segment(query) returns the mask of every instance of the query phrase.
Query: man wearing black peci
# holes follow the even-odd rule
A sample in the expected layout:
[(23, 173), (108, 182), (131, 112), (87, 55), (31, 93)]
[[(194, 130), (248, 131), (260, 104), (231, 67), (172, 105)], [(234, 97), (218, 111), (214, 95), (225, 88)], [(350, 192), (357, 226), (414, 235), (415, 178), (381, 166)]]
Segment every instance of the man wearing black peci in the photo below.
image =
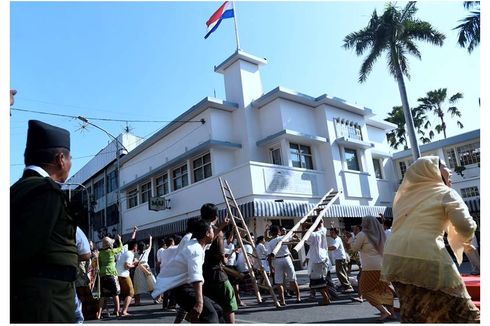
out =
[(74, 302), (75, 292), (74, 283), (78, 261), (77, 249), (75, 241), (76, 224), (73, 218), (68, 212), (67, 202), (59, 184), (66, 181), (71, 167), (70, 144), (70, 135), (68, 131), (36, 120), (29, 120), (26, 149), (24, 154), (26, 167), (22, 176), (10, 189), (11, 271), (10, 301), (11, 305), (11, 323), (75, 323), (75, 307)]

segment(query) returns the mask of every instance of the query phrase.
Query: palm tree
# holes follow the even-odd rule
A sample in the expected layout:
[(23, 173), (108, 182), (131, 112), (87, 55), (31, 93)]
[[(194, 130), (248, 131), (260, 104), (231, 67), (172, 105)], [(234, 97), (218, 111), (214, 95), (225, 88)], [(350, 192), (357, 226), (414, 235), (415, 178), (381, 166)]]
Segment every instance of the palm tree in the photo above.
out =
[[(457, 116), (458, 118), (461, 117), (461, 113), (456, 106), (450, 106), (446, 111), (443, 107), (447, 97), (447, 88), (443, 88), (427, 92), (426, 97), (420, 98), (417, 100), (422, 103), (417, 107), (424, 112), (431, 112), (435, 114), (440, 120), (440, 124), (438, 124), (434, 127), (439, 135), (442, 131), (445, 139), (447, 138), (446, 131), (445, 112), (450, 113), (452, 117)], [(449, 104), (455, 104), (459, 99), (464, 98), (462, 94), (458, 92), (449, 98)], [(458, 119), (456, 122), (458, 127), (462, 129), (463, 125)]]
[(470, 54), (473, 51), (475, 47), (479, 45), (480, 41), (480, 1), (464, 1), (464, 7), (469, 10), (474, 7), (477, 7), (475, 11), (471, 11), (471, 14), (464, 19), (460, 20), (461, 24), (453, 29), (459, 29), (458, 40), (458, 44), (462, 47), (467, 49)]
[(410, 79), (406, 54), (410, 54), (421, 59), (421, 54), (414, 41), (424, 41), (442, 47), (445, 36), (433, 28), (430, 23), (415, 18), (416, 9), (415, 2), (411, 1), (401, 11), (392, 3), (388, 3), (382, 16), (378, 16), (375, 9), (366, 27), (345, 37), (343, 48), (348, 49), (355, 48), (357, 56), (361, 55), (365, 52), (369, 52), (361, 67), (359, 75), (359, 82), (364, 82), (371, 71), (374, 64), (381, 54), (386, 51), (389, 71), (397, 81), (402, 103), (409, 138), (414, 159), (420, 158), (420, 152), (415, 134), (414, 124), (409, 105), (404, 80), (404, 75)]
[[(388, 142), (392, 148), (396, 149), (400, 146), (403, 146), (404, 150), (408, 149), (408, 143), (406, 137), (405, 123), (405, 119), (402, 106), (394, 106), (391, 112), (388, 113), (388, 117), (383, 120), (396, 124), (397, 128), (390, 132), (386, 134)], [(428, 136), (426, 136), (426, 131), (430, 126), (431, 124), (423, 110), (416, 108), (412, 108), (411, 110), (414, 121), (414, 125), (417, 129), (417, 131), (420, 136), (419, 140), (425, 144), (431, 142), (434, 136), (434, 132), (430, 129)]]

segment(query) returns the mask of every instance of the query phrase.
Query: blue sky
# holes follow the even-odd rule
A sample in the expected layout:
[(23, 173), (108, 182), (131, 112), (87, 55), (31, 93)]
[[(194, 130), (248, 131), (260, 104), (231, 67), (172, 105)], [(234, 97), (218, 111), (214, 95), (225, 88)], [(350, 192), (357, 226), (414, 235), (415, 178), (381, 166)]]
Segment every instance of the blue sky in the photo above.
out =
[[(68, 115), (127, 120), (170, 121), (207, 96), (225, 99), (222, 75), (212, 69), (233, 53), (236, 47), (233, 20), (224, 20), (215, 33), (205, 40), (205, 23), (221, 2), (10, 2), (10, 87), (17, 89), (14, 108)], [(401, 103), (397, 84), (387, 71), (385, 57), (379, 60), (365, 83), (358, 84), (358, 74), (363, 58), (341, 47), (347, 34), (365, 27), (374, 9), (382, 14), (384, 2), (237, 2), (236, 7), (241, 48), (250, 54), (267, 58), (268, 64), (261, 69), (264, 93), (280, 86), (315, 97), (326, 93), (372, 109), (379, 119), (384, 119), (392, 107)], [(457, 105), (461, 110), (464, 129), (457, 129), (455, 120), (448, 121), (448, 136), (480, 128), (478, 99), (480, 95), (480, 48), (470, 54), (456, 44), (457, 32), (453, 29), (468, 13), (460, 1), (417, 2), (417, 17), (430, 23), (447, 37), (442, 48), (419, 43), (422, 59), (409, 57), (411, 80), (406, 80), (410, 106), (416, 106), (418, 98), (435, 89), (448, 87), (448, 94), (463, 93), (464, 97)], [(28, 119), (37, 119), (66, 128), (71, 132), (73, 164), (71, 176), (111, 140), (96, 128), (81, 131), (79, 122), (68, 118), (13, 111), (10, 120), (10, 183), (15, 182), (22, 173), (27, 124)], [(142, 123), (130, 122), (129, 126), (135, 135), (147, 137), (167, 123)], [(126, 122), (91, 121), (115, 135), (123, 132)]]

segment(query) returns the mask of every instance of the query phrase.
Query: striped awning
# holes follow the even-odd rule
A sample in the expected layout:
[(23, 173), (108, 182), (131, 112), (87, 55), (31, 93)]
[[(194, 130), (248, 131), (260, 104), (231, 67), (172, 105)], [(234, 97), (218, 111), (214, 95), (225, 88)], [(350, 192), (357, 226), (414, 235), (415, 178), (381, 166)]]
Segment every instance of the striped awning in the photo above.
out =
[[(255, 200), (239, 205), (242, 214), (245, 219), (252, 217), (272, 217), (276, 216), (285, 217), (302, 217), (308, 213), (315, 205), (311, 203), (290, 201)], [(378, 216), (381, 212), (386, 218), (392, 218), (392, 208), (384, 206), (343, 205), (333, 204), (326, 213), (324, 217), (362, 217), (368, 215)], [(222, 209), (219, 213), (222, 219), (226, 214), (226, 209)]]
[[(186, 231), (188, 220), (192, 219), (196, 219), (200, 216), (194, 216), (196, 217), (184, 218), (184, 219), (160, 225), (150, 228), (142, 230), (136, 233), (136, 237), (135, 240), (139, 241), (148, 239), (148, 235), (150, 234), (155, 237), (165, 237), (171, 235), (184, 233)], [(132, 233), (128, 233), (122, 236), (123, 243), (129, 241)]]
[(465, 202), (468, 207), (470, 213), (479, 212), (480, 212), (480, 197), (475, 198), (470, 200), (465, 200)]
[[(255, 200), (244, 203), (238, 205), (243, 217), (247, 221), (254, 217), (288, 217), (299, 218), (305, 216), (310, 210), (314, 208), (315, 204), (305, 202), (291, 201), (260, 200), (256, 199)], [(360, 218), (367, 215), (378, 216), (381, 212), (387, 218), (392, 218), (392, 208), (383, 206), (344, 205), (333, 204), (326, 213), (324, 217), (351, 218)], [(162, 237), (185, 232), (187, 226), (188, 220), (197, 218), (200, 216), (193, 216), (169, 223), (157, 226), (137, 232), (136, 240), (141, 240), (146, 239), (150, 233), (156, 237)], [(218, 211), (218, 218), (222, 221), (227, 214), (225, 207)], [(124, 242), (129, 240), (131, 234), (126, 234), (122, 237)], [(234, 212), (235, 217), (238, 214)], [(479, 200), (478, 202), (478, 210), (479, 208)]]

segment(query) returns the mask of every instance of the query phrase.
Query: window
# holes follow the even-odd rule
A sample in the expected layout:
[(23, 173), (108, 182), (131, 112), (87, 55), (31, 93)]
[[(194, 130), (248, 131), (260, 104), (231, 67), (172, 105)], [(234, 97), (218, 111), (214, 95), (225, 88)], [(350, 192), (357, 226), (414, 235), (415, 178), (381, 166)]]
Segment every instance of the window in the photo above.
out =
[(138, 205), (137, 190), (138, 189), (132, 189), (127, 192), (127, 207), (130, 208), (135, 207)]
[(187, 164), (184, 165), (174, 170), (173, 171), (173, 190), (177, 190), (182, 188), (188, 185), (188, 179)]
[(140, 188), (141, 204), (144, 203), (148, 202), (151, 195), (151, 182), (147, 182), (147, 183), (141, 185)]
[(457, 164), (455, 152), (453, 148), (446, 150), (446, 156), (447, 160), (446, 162), (448, 166), (450, 169), (454, 169)]
[(290, 144), (290, 158), (292, 162), (292, 166), (295, 167), (310, 169), (313, 169), (312, 156), (310, 147), (308, 146), (291, 143)]
[(343, 137), (361, 140), (363, 140), (361, 129), (360, 125), (354, 122), (344, 119), (338, 118), (336, 119), (335, 119), (338, 135), (339, 137)]
[(97, 230), (102, 227), (105, 226), (104, 215), (104, 211), (103, 209), (99, 211), (94, 213), (92, 223), (93, 229)]
[(348, 170), (360, 171), (360, 166), (359, 164), (357, 151), (353, 149), (345, 148), (345, 158)]
[(478, 142), (476, 143), (469, 144), (458, 147), (457, 146), (458, 157), (459, 155), (460, 165), (464, 166), (470, 164), (475, 164), (480, 162), (480, 143)]
[(95, 183), (94, 186), (94, 194), (95, 200), (97, 200), (101, 198), (105, 195), (104, 190), (104, 179), (101, 179)]
[(160, 197), (165, 195), (169, 193), (168, 174), (165, 174), (161, 176), (156, 178), (155, 181), (156, 189), (155, 194)]
[(107, 224), (108, 226), (116, 224), (120, 223), (119, 222), (119, 216), (117, 204), (113, 204), (107, 208), (106, 216), (107, 218)]
[(116, 190), (118, 186), (117, 177), (117, 172), (116, 170), (112, 170), (107, 176), (107, 193), (110, 193)]
[(479, 196), (479, 191), (477, 186), (472, 186), (474, 187), (462, 188), (461, 191), (461, 196), (464, 198)]
[(383, 179), (382, 166), (382, 159), (377, 158), (373, 158), (373, 164), (376, 178), (379, 179)]
[(194, 160), (193, 161), (193, 170), (194, 182), (197, 182), (204, 179), (209, 177), (212, 176), (211, 166), (211, 162), (210, 153), (208, 153)]
[(278, 165), (282, 165), (281, 151), (280, 148), (272, 148), (274, 149), (270, 149), (271, 156), (272, 162), (272, 164)]
[(402, 180), (406, 172), (407, 168), (406, 163), (404, 161), (400, 161), (399, 164), (401, 174)]

